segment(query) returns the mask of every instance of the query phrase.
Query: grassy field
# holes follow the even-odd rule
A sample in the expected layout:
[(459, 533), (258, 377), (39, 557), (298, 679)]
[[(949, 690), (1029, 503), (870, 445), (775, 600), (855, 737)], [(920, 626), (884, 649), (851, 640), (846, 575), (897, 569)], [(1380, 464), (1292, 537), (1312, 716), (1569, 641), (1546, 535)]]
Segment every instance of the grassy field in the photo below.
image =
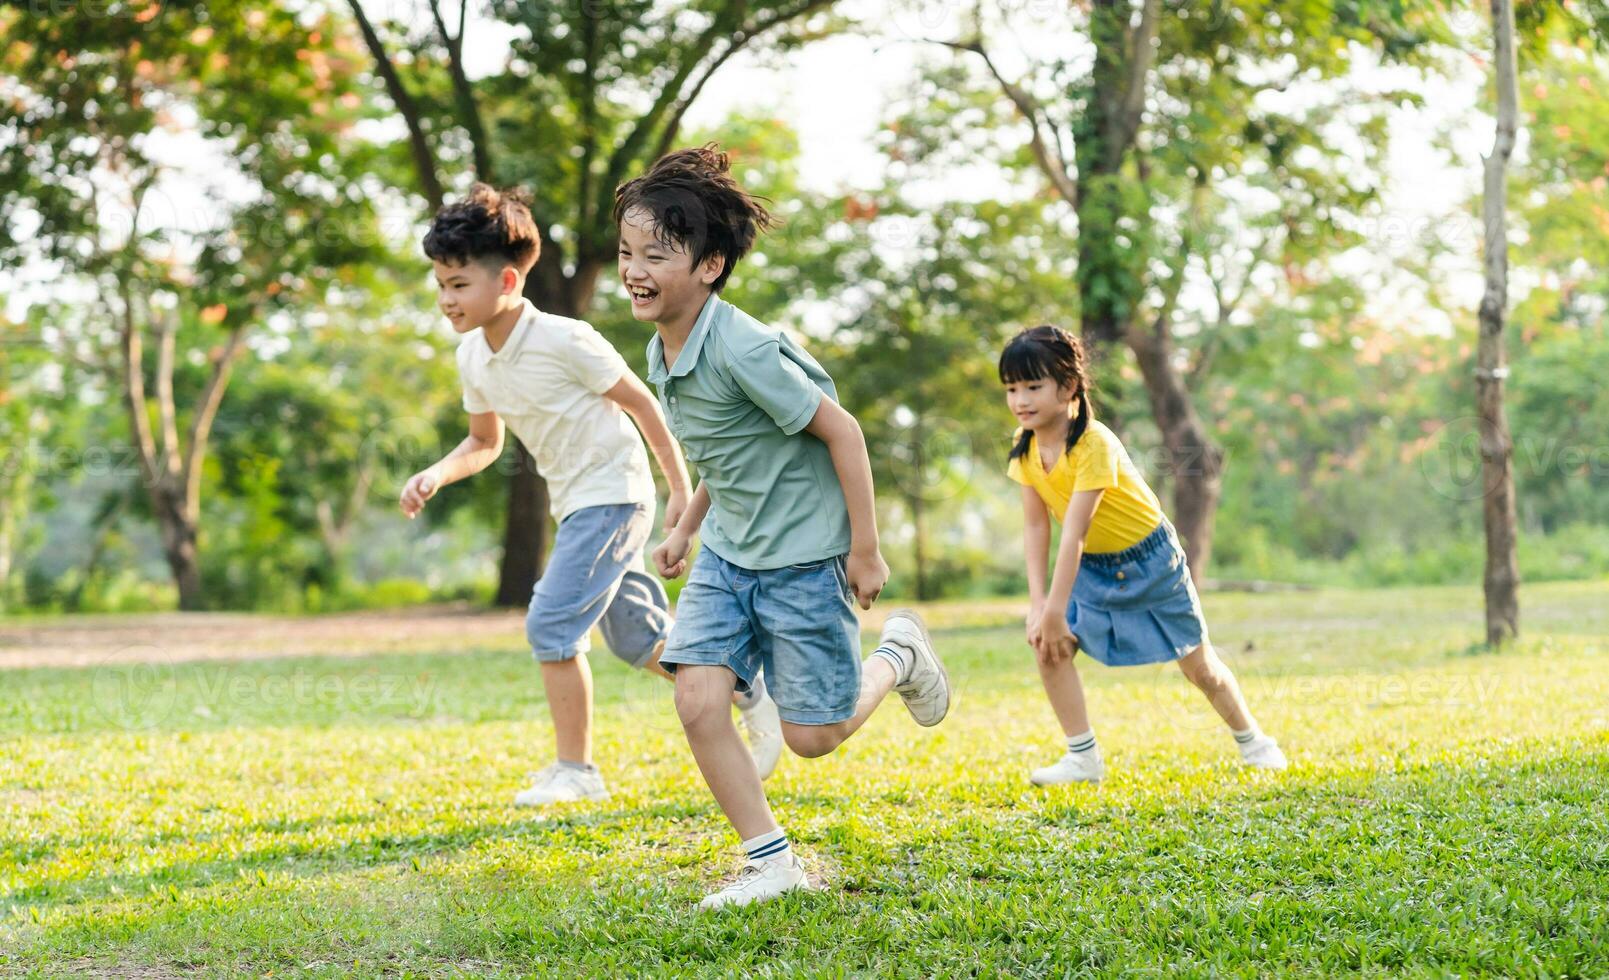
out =
[(951, 604), (927, 612), (964, 699), (943, 727), (919, 731), (894, 704), (834, 756), (810, 762), (788, 756), (769, 785), (778, 814), (827, 887), (758, 908), (702, 915), (691, 906), (718, 877), (736, 871), (735, 840), (700, 783), (675, 721), (668, 686), (595, 655), (599, 706), (598, 754), (616, 796), (543, 817), (507, 805), (528, 772), (549, 762), (551, 740), (537, 677), (518, 632), (475, 649), (431, 647), (354, 656), (163, 663), (160, 635), (100, 667), (0, 669), (0, 973), (165, 976), (507, 975), (1010, 976), (1229, 974), (1609, 975), (1609, 584), (1533, 586), (1522, 595), (1527, 640), (1500, 656), (1478, 652), (1478, 594), (1466, 588), (1205, 597), (1215, 637), (1266, 729), (1280, 737), (1294, 763), (1284, 775), (1245, 772), (1207, 706), (1171, 668), (1084, 671), (1110, 774), (1104, 786), (1034, 790), (1025, 773), (1059, 755), (1059, 739), (1014, 615)]

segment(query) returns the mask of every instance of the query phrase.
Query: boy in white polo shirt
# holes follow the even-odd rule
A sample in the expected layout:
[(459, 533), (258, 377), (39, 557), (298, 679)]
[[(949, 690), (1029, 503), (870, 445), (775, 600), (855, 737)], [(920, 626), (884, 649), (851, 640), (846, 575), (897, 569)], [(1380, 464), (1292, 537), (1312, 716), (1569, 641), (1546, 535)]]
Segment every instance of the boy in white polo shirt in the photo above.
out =
[[(514, 799), (522, 807), (604, 797), (609, 793), (591, 755), (592, 677), (585, 655), (596, 625), (614, 654), (633, 666), (669, 676), (657, 663), (672, 624), (662, 583), (642, 569), (657, 497), (639, 429), (645, 435), (670, 489), (664, 528), (673, 529), (689, 503), (687, 471), (655, 398), (608, 343), (588, 323), (541, 312), (523, 297), (524, 282), (539, 254), (538, 232), (522, 196), (477, 183), (465, 200), (440, 209), (424, 239), (423, 250), (433, 260), (441, 310), (464, 337), (456, 353), (470, 435), (444, 458), (407, 480), (400, 507), (412, 519), (441, 487), (479, 472), (500, 457), (505, 423), (523, 443), (549, 486), (552, 514), (560, 524), (546, 568), (535, 589), (527, 619), (527, 634), (542, 675), (556, 736), (557, 759)], [(776, 708), (764, 691), (734, 700), (742, 711), (756, 765), (767, 774), (774, 768), (783, 742)]]

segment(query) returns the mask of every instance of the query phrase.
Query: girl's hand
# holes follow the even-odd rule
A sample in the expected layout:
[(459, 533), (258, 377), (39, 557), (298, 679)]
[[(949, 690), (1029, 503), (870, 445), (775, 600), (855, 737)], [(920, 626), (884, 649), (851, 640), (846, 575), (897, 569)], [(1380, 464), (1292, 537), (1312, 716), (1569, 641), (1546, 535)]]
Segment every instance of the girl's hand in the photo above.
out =
[(1031, 603), (1025, 622), (1025, 629), (1028, 646), (1038, 649), (1041, 634), (1040, 619), (1043, 614), (1044, 602)]
[(1050, 665), (1072, 657), (1077, 649), (1077, 642), (1068, 629), (1065, 617), (1060, 610), (1053, 605), (1049, 605), (1042, 613), (1039, 619), (1039, 641), (1034, 645), (1040, 664)]

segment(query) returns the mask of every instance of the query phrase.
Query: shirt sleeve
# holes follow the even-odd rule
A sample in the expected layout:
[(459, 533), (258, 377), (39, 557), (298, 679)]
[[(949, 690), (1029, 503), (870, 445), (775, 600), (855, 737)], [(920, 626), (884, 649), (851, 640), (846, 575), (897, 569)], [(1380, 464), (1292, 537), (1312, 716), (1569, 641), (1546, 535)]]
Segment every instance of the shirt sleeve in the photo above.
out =
[(1114, 438), (1097, 429), (1087, 432), (1076, 449), (1075, 470), (1073, 493), (1118, 486), (1119, 467), (1118, 448)]
[(629, 369), (622, 356), (592, 327), (585, 325), (574, 334), (572, 342), (568, 346), (567, 359), (570, 372), (577, 382), (595, 394), (602, 394), (619, 382)]
[(783, 353), (779, 341), (769, 341), (734, 359), (731, 366), (733, 378), (749, 398), (771, 418), (786, 435), (793, 435), (803, 430), (813, 418), (825, 394), (797, 363)]
[(461, 381), (463, 396), (462, 402), (464, 410), (470, 414), (483, 414), (494, 410), (490, 402), (483, 393), (472, 383), (464, 354), (461, 347), (457, 357), (458, 369)]

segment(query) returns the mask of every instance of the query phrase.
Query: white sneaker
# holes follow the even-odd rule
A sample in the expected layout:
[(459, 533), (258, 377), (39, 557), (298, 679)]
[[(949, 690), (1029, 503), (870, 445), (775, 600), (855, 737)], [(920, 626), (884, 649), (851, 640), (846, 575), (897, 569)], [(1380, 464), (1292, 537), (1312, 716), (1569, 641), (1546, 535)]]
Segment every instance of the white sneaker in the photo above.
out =
[(1239, 746), (1244, 764), (1254, 768), (1278, 771), (1288, 768), (1288, 760), (1275, 739), (1266, 735), (1260, 735), (1259, 737)]
[(1030, 777), (1031, 784), (1041, 786), (1059, 785), (1077, 782), (1100, 782), (1106, 769), (1098, 747), (1082, 752), (1068, 752), (1054, 764), (1034, 770)]
[(558, 803), (607, 799), (610, 794), (597, 768), (583, 770), (556, 763), (534, 774), (531, 786), (517, 794), (514, 801), (516, 806), (527, 807), (543, 806)]
[(761, 692), (761, 696), (753, 706), (739, 709), (741, 722), (749, 743), (750, 751), (761, 779), (765, 780), (773, 773), (779, 761), (784, 744), (777, 707), (767, 692)]
[(938, 658), (924, 624), (919, 615), (914, 610), (900, 609), (890, 613), (883, 627), (880, 642), (895, 645), (907, 652), (909, 659), (905, 678), (896, 682), (894, 689), (901, 697), (915, 721), (924, 728), (936, 725), (947, 715), (954, 698), (945, 670)]
[(743, 905), (770, 900), (794, 890), (807, 890), (811, 888), (803, 866), (796, 855), (791, 855), (788, 862), (765, 860), (751, 861), (746, 864), (735, 881), (718, 891), (705, 896), (698, 907), (704, 910)]

